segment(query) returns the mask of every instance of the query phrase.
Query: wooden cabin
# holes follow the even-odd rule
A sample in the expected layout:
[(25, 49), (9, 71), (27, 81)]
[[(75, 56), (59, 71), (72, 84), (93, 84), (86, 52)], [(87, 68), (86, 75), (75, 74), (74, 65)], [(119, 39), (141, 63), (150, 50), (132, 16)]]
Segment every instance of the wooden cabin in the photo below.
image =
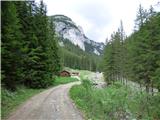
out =
[(65, 77), (70, 77), (71, 75), (69, 71), (64, 70), (60, 72), (60, 76)]

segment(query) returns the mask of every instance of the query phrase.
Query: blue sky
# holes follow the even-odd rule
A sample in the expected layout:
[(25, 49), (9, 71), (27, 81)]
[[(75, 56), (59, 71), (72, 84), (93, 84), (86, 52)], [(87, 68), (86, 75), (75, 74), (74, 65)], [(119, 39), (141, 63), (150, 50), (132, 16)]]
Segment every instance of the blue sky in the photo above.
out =
[[(46, 5), (47, 5), (48, 15), (62, 14), (67, 16), (71, 18), (76, 24), (82, 27), (87, 37), (95, 41), (100, 42), (105, 42), (106, 38), (110, 38), (111, 33), (113, 33), (113, 31), (116, 31), (120, 24), (120, 20), (124, 21), (123, 22), (124, 28), (126, 35), (128, 35), (132, 33), (134, 26), (134, 22), (139, 4), (143, 4), (141, 5), (146, 9), (148, 9), (151, 5), (158, 11), (160, 11), (160, 5), (159, 7), (156, 5), (159, 0), (43, 0)], [(35, 1), (40, 1), (38, 0), (37, 0)]]

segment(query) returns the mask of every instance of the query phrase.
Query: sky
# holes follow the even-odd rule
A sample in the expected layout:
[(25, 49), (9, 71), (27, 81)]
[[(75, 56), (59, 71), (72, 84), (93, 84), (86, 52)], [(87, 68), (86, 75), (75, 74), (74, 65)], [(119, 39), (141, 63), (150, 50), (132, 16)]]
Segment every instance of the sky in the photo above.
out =
[(160, 0), (43, 0), (44, 2), (47, 6), (47, 14), (50, 15), (61, 14), (65, 15), (69, 17), (78, 25), (82, 27), (85, 34), (88, 38), (98, 42), (105, 42), (106, 38), (108, 38), (109, 39), (111, 34), (115, 31), (117, 31), (117, 30), (120, 25), (120, 20), (122, 20), (124, 29), (127, 36), (131, 34), (133, 31), (134, 25), (134, 21), (136, 18), (136, 14), (140, 3), (145, 9), (149, 9), (151, 4), (157, 11), (160, 11), (160, 5), (159, 7), (156, 5)]

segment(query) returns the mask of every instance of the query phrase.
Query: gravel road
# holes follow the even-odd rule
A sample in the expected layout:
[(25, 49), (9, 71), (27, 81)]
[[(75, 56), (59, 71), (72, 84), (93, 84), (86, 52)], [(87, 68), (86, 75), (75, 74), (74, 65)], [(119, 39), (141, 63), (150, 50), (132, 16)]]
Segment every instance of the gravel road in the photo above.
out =
[(80, 84), (80, 82), (76, 82), (67, 84), (63, 85), (60, 85), (56, 87), (48, 89), (41, 93), (35, 96), (30, 99), (25, 103), (18, 108), (17, 111), (13, 112), (9, 118), (7, 119), (10, 120), (83, 120), (82, 114), (77, 110), (72, 101), (69, 97), (69, 90), (72, 86), (76, 84)]

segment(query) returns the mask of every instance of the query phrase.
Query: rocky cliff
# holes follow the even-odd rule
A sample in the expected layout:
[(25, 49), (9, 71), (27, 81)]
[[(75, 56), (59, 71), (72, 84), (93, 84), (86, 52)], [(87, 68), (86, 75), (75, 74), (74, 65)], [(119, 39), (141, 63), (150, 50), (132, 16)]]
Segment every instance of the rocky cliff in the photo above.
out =
[(94, 42), (96, 41), (91, 40), (88, 38), (86, 36), (83, 31), (82, 27), (75, 25), (77, 24), (73, 22), (69, 17), (62, 15), (53, 15), (55, 16), (51, 16), (55, 24), (55, 30), (58, 36), (62, 38), (63, 39), (60, 43), (62, 46), (64, 40), (68, 40), (74, 44), (74, 45), (78, 45), (82, 50), (87, 52), (96, 54), (97, 55), (101, 55), (103, 51), (104, 47), (104, 43)]

